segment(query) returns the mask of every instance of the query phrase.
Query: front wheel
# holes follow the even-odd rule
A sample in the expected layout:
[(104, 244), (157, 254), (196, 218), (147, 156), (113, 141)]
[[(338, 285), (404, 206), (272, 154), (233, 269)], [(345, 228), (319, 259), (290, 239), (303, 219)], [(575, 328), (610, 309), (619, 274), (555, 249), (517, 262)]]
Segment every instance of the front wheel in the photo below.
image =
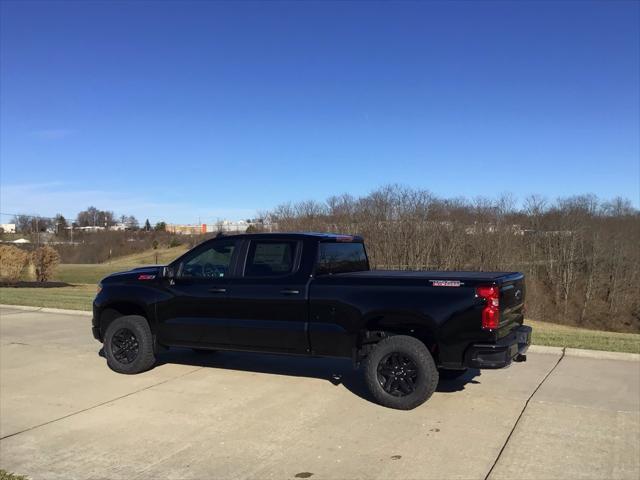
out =
[(107, 328), (104, 338), (104, 350), (108, 366), (117, 373), (134, 374), (148, 370), (155, 364), (154, 345), (153, 336), (146, 319), (141, 316), (131, 315), (117, 318)]
[(428, 400), (437, 387), (439, 376), (435, 363), (430, 353), (424, 344), (413, 337), (399, 335), (383, 339), (377, 344), (364, 361), (364, 371), (365, 381), (371, 394), (378, 403), (384, 406), (397, 409), (408, 410), (415, 408)]

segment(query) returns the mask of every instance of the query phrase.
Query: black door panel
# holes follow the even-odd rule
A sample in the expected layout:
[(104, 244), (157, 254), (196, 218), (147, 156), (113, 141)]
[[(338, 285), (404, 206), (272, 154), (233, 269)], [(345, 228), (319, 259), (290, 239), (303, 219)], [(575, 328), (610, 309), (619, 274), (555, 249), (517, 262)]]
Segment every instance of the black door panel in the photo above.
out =
[(233, 343), (245, 349), (278, 351), (296, 353), (306, 353), (308, 349), (306, 325), (307, 319), (307, 279), (299, 268), (302, 251), (302, 242), (285, 240), (281, 241), (253, 240), (249, 246), (243, 276), (229, 280), (228, 295), (232, 320), (229, 324), (229, 334)]
[(229, 329), (232, 342), (240, 347), (259, 350), (276, 350), (303, 353), (307, 351), (306, 318), (307, 301), (304, 292), (304, 286), (292, 288), (287, 284), (287, 290), (298, 290), (297, 294), (288, 293), (282, 294), (283, 286), (277, 285), (270, 285), (265, 282), (249, 282), (237, 279), (232, 281), (229, 287), (230, 316)]
[(225, 289), (227, 280), (215, 282), (202, 282), (186, 281), (178, 279), (174, 285), (166, 286), (173, 297), (167, 306), (162, 309), (163, 322), (160, 322), (161, 336), (161, 342), (171, 345), (195, 345), (209, 343), (215, 345), (227, 345), (231, 342), (224, 321), (228, 320), (228, 313), (229, 303), (226, 293), (212, 293), (210, 289), (215, 288)]
[(158, 308), (159, 332), (160, 342), (169, 345), (178, 345), (191, 346), (206, 345), (211, 347), (230, 345), (231, 339), (227, 325), (229, 321), (231, 304), (227, 292), (229, 280), (237, 262), (238, 241), (221, 239), (206, 242), (178, 260), (174, 268), (177, 273), (176, 279), (165, 280), (165, 287), (170, 293), (168, 302)]

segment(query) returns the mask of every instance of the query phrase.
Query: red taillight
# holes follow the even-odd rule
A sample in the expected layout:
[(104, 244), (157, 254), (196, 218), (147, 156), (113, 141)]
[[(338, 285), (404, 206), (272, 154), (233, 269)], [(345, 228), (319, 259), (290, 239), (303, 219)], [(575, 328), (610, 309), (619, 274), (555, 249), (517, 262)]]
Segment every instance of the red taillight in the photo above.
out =
[(482, 311), (482, 329), (492, 330), (497, 329), (499, 324), (499, 288), (495, 286), (480, 286), (476, 288), (476, 294), (485, 300), (486, 304)]

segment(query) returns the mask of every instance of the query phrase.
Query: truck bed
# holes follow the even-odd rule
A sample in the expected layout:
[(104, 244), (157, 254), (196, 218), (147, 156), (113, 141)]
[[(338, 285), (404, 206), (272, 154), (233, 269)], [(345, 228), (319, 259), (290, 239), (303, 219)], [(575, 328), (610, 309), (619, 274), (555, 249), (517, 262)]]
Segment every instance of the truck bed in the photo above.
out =
[(481, 282), (495, 282), (499, 280), (506, 281), (515, 279), (523, 274), (516, 272), (488, 272), (466, 271), (412, 271), (390, 270), (370, 270), (365, 271), (336, 274), (336, 276), (344, 277), (377, 278), (399, 278), (433, 280), (451, 280)]

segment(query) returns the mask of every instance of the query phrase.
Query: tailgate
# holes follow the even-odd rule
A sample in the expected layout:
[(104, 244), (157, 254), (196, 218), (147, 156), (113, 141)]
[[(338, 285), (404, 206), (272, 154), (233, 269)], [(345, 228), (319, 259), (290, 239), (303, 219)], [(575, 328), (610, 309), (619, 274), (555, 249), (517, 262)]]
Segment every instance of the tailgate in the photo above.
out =
[(518, 274), (519, 275), (506, 277), (501, 283), (500, 288), (500, 322), (498, 332), (498, 337), (502, 337), (509, 334), (513, 328), (522, 325), (524, 318), (525, 284), (524, 275)]

